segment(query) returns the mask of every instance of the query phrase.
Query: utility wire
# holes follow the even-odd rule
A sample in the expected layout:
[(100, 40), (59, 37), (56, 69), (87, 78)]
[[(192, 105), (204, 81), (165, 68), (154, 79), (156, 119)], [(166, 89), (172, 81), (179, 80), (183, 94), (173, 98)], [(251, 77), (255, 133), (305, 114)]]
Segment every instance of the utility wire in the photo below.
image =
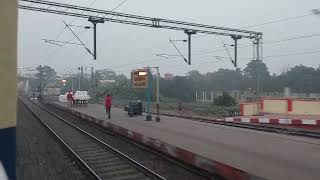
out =
[(316, 50), (314, 51), (309, 51), (294, 53), (286, 54), (272, 55), (266, 56), (263, 58), (275, 58), (279, 57), (294, 56), (299, 55), (312, 54), (316, 54), (320, 53), (320, 50)]
[[(246, 26), (239, 28), (240, 30), (242, 29), (256, 27), (268, 25), (282, 22), (294, 20), (299, 19), (313, 15), (314, 15), (314, 13), (310, 13), (308, 14), (297, 16), (292, 17), (288, 18), (281, 19), (270, 21), (263, 23), (257, 24)], [(193, 38), (201, 38), (209, 36), (210, 35), (205, 35), (201, 36), (196, 36)]]
[(248, 28), (262, 26), (272, 24), (278, 23), (282, 22), (287, 21), (298, 19), (299, 19), (313, 15), (313, 13), (308, 14), (299, 16), (292, 17), (278, 20), (271, 21), (259, 24), (253, 24), (255, 25), (246, 26), (239, 29)]
[[(58, 40), (64, 32), (66, 28), (66, 25), (58, 34), (55, 39), (56, 40)], [(89, 8), (98, 0), (93, 0), (86, 9), (81, 12), (80, 15), (81, 15)], [(71, 22), (70, 24), (72, 24), (74, 22), (76, 22), (74, 21), (78, 18), (76, 17), (74, 17)]]
[[(51, 55), (52, 54), (56, 53), (60, 48), (64, 47), (64, 45), (60, 46), (62, 47), (56, 49), (56, 50), (53, 51), (55, 52), (48, 54), (50, 55), (46, 56), (45, 60), (49, 60), (48, 59)], [(87, 8), (80, 13), (82, 14), (96, 2), (98, 0), (93, 0)], [(114, 8), (111, 10), (113, 11), (120, 7), (123, 4), (128, 0), (125, 0), (123, 1)], [(55, 38), (55, 40), (59, 40), (58, 39), (62, 34), (67, 26), (65, 26), (63, 30), (58, 34), (57, 38)], [(68, 24), (73, 24), (77, 18), (76, 17)], [(73, 41), (76, 37), (75, 37), (70, 40), (65, 42), (69, 43)], [(83, 33), (86, 29), (85, 30), (78, 34), (79, 35)], [(89, 53), (89, 49), (86, 48)], [(91, 52), (90, 54), (92, 54)]]
[[(314, 34), (304, 35), (289, 37), (279, 40), (271, 40), (262, 42), (261, 44), (265, 45), (266, 44), (274, 44), (284, 42), (291, 41), (295, 40), (304, 39), (315, 37), (319, 37), (320, 35), (320, 33), (316, 33)], [(220, 48), (218, 48), (214, 50), (202, 51), (197, 51), (193, 53), (192, 54), (192, 55), (209, 54), (217, 52), (221, 52), (226, 50), (225, 49), (224, 45)], [(252, 47), (252, 45), (241, 45), (237, 47), (239, 48), (243, 48)]]
[[(113, 8), (111, 11), (112, 12), (119, 8), (121, 6), (126, 2), (129, 0), (123, 0), (123, 1)], [(112, 15), (111, 19), (113, 17)]]
[[(65, 25), (64, 27), (57, 35), (54, 39), (55, 40), (59, 40), (59, 39), (65, 31), (66, 27), (67, 28)], [(98, 0), (93, 0), (86, 9), (81, 12), (81, 14), (82, 14), (96, 2)], [(47, 55), (45, 59), (46, 59), (47, 61), (48, 57), (50, 57), (51, 53), (49, 54), (49, 49), (46, 54), (48, 54), (50, 55)], [(71, 24), (77, 19), (75, 16), (71, 22)], [(60, 49), (56, 49), (56, 50), (53, 51), (56, 52)], [(60, 48), (64, 47), (64, 46), (63, 44)], [(71, 42), (73, 39), (70, 41), (67, 42)]]
[[(276, 58), (289, 56), (293, 56), (311, 54), (316, 54), (320, 53), (320, 50), (317, 50), (313, 51), (309, 51), (294, 53), (282, 54), (274, 55), (270, 55), (263, 57), (268, 61), (271, 59)], [(217, 61), (213, 61), (213, 60), (196, 63), (195, 63), (190, 66), (205, 64), (220, 62), (226, 62), (230, 60), (230, 58), (229, 57), (213, 56), (215, 58), (219, 60)], [(183, 66), (185, 69), (186, 65), (184, 64), (172, 65), (166, 66), (169, 64), (164, 64), (166, 65), (159, 65), (157, 66), (164, 67), (176, 67)], [(116, 67), (111, 67), (108, 69), (115, 69), (128, 66), (141, 65), (140, 63), (140, 62), (137, 63), (129, 65), (125, 65)], [(247, 60), (252, 60), (252, 58), (247, 57), (245, 58), (240, 58), (238, 59)], [(126, 72), (131, 70), (129, 69), (128, 70), (124, 70), (120, 72)], [(149, 61), (142, 61), (141, 63), (146, 62), (151, 62)], [(173, 58), (169, 58), (172, 59), (174, 59)], [(225, 59), (227, 60), (222, 60)], [(119, 72), (121, 71), (116, 71)], [(173, 57), (175, 58), (177, 57)]]
[[(43, 40), (45, 41), (43, 42), (52, 43), (52, 42), (57, 43), (68, 44), (75, 45), (81, 45), (83, 44), (68, 42), (55, 40), (45, 39), (40, 39)], [(62, 46), (60, 44), (58, 45)]]
[[(46, 53), (42, 58), (39, 59), (42, 59), (41, 63), (47, 61), (51, 56), (52, 55), (56, 53), (57, 53), (57, 51), (61, 49), (61, 48), (65, 46), (65, 45), (60, 46), (62, 47), (58, 47), (51, 52), (49, 53), (50, 52)], [(65, 42), (71, 42), (75, 39), (77, 38), (75, 37), (72, 38)], [(79, 35), (84, 34), (82, 33), (86, 32), (86, 30), (84, 30), (79, 33), (77, 34)]]
[[(289, 41), (301, 39), (310, 38), (318, 36), (320, 36), (320, 34), (308, 34), (310, 35), (305, 35), (295, 36), (284, 38), (281, 40), (272, 40), (263, 42), (263, 44), (272, 44)], [(163, 59), (150, 59), (152, 60), (137, 61), (139, 62), (129, 64), (125, 64), (118, 66), (113, 66), (108, 69), (115, 69), (132, 66), (139, 65), (145, 63), (161, 61)], [(289, 54), (276, 55), (268, 56), (263, 57), (265, 58), (273, 58), (287, 56), (299, 55), (308, 54), (312, 54), (319, 53), (319, 51), (313, 51), (309, 52), (304, 52)], [(218, 49), (214, 51), (199, 51), (196, 53), (191, 54), (193, 55), (206, 54), (214, 53), (213, 52), (225, 51), (225, 49)], [(176, 59), (180, 57), (179, 55), (175, 55), (172, 57), (166, 57), (165, 59), (167, 60), (172, 59)], [(220, 59), (225, 59), (232, 60), (232, 58), (228, 57), (214, 56), (215, 58)], [(240, 48), (251, 47), (251, 45), (247, 45), (249, 46), (241, 46), (237, 48)], [(238, 58), (241, 59), (253, 59), (251, 58)]]
[[(316, 54), (320, 53), (320, 50), (316, 50), (314, 51), (310, 51), (294, 53), (285, 54), (273, 55), (265, 56), (264, 58), (269, 60), (274, 58), (290, 56), (304, 55), (309, 54)], [(206, 61), (198, 63), (194, 63), (190, 66), (187, 67), (190, 67), (198, 65), (214, 63), (221, 62), (227, 62), (226, 60), (222, 60), (219, 58), (230, 59), (227, 57), (222, 57), (216, 56), (215, 58), (219, 59), (219, 61)], [(177, 65), (173, 65), (169, 66), (163, 65), (157, 65), (160, 67), (164, 67), (168, 68), (177, 67), (183, 66), (184, 69), (186, 67), (185, 64), (179, 64)], [(127, 72), (131, 70), (132, 69), (127, 69), (129, 70), (114, 71), (117, 72)], [(240, 58), (238, 59), (243, 59), (252, 60), (252, 58)], [(118, 67), (110, 67), (109, 70), (115, 69)], [(131, 64), (134, 65), (140, 65), (137, 63), (135, 64)], [(121, 66), (124, 67), (126, 66)]]

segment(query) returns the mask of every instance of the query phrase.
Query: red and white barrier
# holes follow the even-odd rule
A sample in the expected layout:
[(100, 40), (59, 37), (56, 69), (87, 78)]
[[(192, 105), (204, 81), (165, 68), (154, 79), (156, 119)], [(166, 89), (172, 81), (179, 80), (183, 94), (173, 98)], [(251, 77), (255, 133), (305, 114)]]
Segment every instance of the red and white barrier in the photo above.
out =
[(225, 120), (223, 121), (230, 122), (235, 122), (252, 123), (256, 123), (269, 124), (273, 124), (292, 125), (306, 125), (319, 126), (320, 128), (320, 120), (308, 119), (295, 119), (277, 118), (271, 118), (261, 117), (257, 118), (251, 117), (252, 118), (244, 117), (234, 117), (230, 118), (225, 118)]

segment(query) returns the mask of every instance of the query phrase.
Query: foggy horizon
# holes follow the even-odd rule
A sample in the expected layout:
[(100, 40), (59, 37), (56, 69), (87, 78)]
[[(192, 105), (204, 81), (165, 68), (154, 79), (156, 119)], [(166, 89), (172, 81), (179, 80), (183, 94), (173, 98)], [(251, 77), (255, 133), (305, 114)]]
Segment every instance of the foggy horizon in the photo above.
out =
[[(173, 59), (167, 59), (156, 56), (156, 54), (163, 54), (178, 55), (178, 53), (169, 42), (169, 38), (179, 40), (188, 38), (183, 32), (179, 31), (158, 29), (106, 22), (97, 26), (97, 52), (98, 57), (96, 61), (82, 46), (72, 45), (67, 45), (60, 47), (53, 44), (45, 43), (42, 39), (50, 39), (62, 41), (68, 41), (74, 38), (73, 34), (66, 28), (62, 21), (76, 25), (85, 26), (92, 25), (85, 19), (24, 10), (19, 10), (18, 67), (35, 68), (39, 65), (48, 65), (52, 67), (61, 75), (68, 69), (77, 73), (77, 67), (81, 66), (88, 67), (88, 73), (92, 65), (95, 69), (110, 69), (118, 73), (128, 75), (134, 69), (150, 66), (160, 66), (160, 74), (170, 73), (177, 75), (183, 75), (192, 70), (196, 70), (203, 74), (221, 69), (235, 69), (229, 59), (220, 60), (214, 57), (229, 57), (223, 47), (223, 43), (230, 45), (234, 43), (230, 37), (212, 35), (198, 34), (192, 36), (192, 65), (187, 65), (180, 56)], [(320, 56), (320, 51), (316, 48), (320, 35), (317, 31), (320, 26), (320, 16), (312, 14), (311, 10), (320, 7), (320, 2), (313, 0), (305, 2), (284, 0), (279, 2), (265, 0), (257, 2), (246, 0), (234, 2), (230, 0), (222, 2), (205, 0), (196, 2), (168, 1), (127, 0), (115, 11), (125, 13), (178, 20), (232, 28), (242, 28), (263, 33), (263, 61), (268, 66), (270, 73), (280, 74), (287, 69), (299, 64), (316, 68), (320, 66), (317, 60)], [(252, 58), (252, 41), (242, 38), (239, 42), (238, 57), (238, 67), (243, 69)], [(93, 50), (93, 35), (92, 30), (87, 30), (83, 28), (71, 27), (89, 49)], [(111, 10), (123, 0), (108, 2), (98, 0), (90, 7), (100, 9)], [(78, 1), (74, 0), (62, 1), (57, 0), (53, 2), (60, 2), (88, 7), (93, 1)], [(186, 55), (187, 51), (187, 43), (175, 42), (179, 49)], [(233, 58), (233, 47), (228, 47), (229, 50)], [(280, 22), (268, 23), (278, 20), (285, 20)], [(72, 43), (80, 43), (75, 38)]]

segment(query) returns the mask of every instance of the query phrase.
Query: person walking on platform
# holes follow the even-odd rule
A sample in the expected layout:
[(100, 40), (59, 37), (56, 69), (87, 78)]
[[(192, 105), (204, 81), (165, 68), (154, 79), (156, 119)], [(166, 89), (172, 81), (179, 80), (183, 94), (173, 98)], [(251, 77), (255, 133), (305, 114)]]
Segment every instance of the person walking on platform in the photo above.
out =
[(111, 115), (111, 109), (112, 103), (112, 99), (110, 95), (111, 94), (107, 94), (106, 98), (105, 99), (105, 104), (106, 112), (108, 116), (108, 119), (110, 119)]
[(70, 107), (72, 107), (72, 103), (73, 105), (72, 100), (72, 95), (70, 91), (67, 93), (67, 99), (69, 108)]

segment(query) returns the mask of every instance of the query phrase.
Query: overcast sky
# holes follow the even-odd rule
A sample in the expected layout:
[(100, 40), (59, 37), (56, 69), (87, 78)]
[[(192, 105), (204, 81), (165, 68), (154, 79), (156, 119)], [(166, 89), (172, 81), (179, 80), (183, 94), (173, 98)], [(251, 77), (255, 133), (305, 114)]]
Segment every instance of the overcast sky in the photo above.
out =
[[(177, 39), (185, 39), (186, 35), (179, 31), (155, 29), (107, 22), (98, 26), (98, 58), (95, 62), (92, 57), (82, 46), (67, 45), (62, 48), (44, 42), (40, 39), (56, 39), (58, 34), (63, 31), (58, 40), (67, 41), (74, 37), (68, 29), (64, 29), (63, 19), (68, 23), (72, 22), (77, 25), (91, 25), (86, 19), (23, 10), (19, 10), (19, 32), (18, 55), (18, 67), (34, 68), (40, 65), (50, 65), (60, 73), (64, 73), (67, 68), (76, 73), (76, 68), (80, 66), (88, 67), (93, 66), (97, 69), (109, 68), (121, 73), (128, 75), (131, 69), (148, 66), (160, 66), (161, 74), (168, 73), (182, 75), (191, 70), (195, 69), (203, 73), (223, 68), (234, 68), (229, 60), (220, 61), (214, 56), (228, 56), (227, 51), (214, 51), (222, 48), (222, 41), (229, 45), (233, 42), (230, 37), (221, 37), (213, 35), (206, 36), (199, 34), (192, 37), (193, 52), (198, 54), (193, 56), (192, 66), (187, 65), (181, 58), (171, 59), (160, 58), (154, 55), (159, 53), (178, 54), (169, 42), (168, 38)], [(126, 13), (179, 20), (233, 28), (240, 28), (298, 16), (309, 15), (304, 17), (272, 24), (247, 28), (249, 30), (263, 32), (264, 41), (275, 41), (293, 37), (313, 35), (313, 37), (267, 44), (263, 46), (264, 61), (269, 68), (270, 72), (279, 74), (288, 68), (301, 64), (308, 66), (318, 67), (320, 63), (320, 17), (311, 14), (312, 9), (320, 8), (320, 0), (239, 0), (199, 0), (195, 1), (187, 0), (127, 0), (117, 11)], [(253, 56), (252, 46), (247, 48), (239, 48), (239, 67), (243, 69)], [(74, 30), (90, 49), (92, 49), (93, 37), (92, 30), (73, 27)], [(124, 0), (97, 0), (91, 7), (100, 9), (111, 10)], [(95, 0), (56, 0), (54, 1), (83, 6), (87, 6)], [(182, 42), (176, 42), (182, 53), (187, 53), (187, 44)], [(239, 41), (240, 46), (250, 45), (252, 41), (245, 39)], [(288, 55), (294, 53), (308, 53), (298, 55), (275, 57), (268, 56)], [(149, 62), (139, 63), (140, 61), (151, 61)], [(314, 51), (319, 51), (318, 53), (309, 53)], [(74, 42), (78, 43), (75, 38)]]

